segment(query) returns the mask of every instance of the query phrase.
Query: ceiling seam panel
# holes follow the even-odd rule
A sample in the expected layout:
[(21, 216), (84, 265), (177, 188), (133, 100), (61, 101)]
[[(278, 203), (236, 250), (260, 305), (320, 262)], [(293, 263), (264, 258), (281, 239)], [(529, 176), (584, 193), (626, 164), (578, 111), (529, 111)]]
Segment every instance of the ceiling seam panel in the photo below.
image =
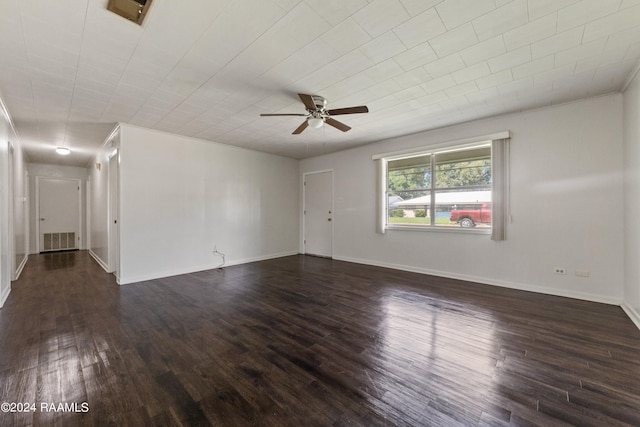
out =
[[(226, 66), (232, 62), (248, 49), (260, 38), (266, 33), (275, 25), (287, 15), (290, 11), (283, 15), (269, 27), (264, 30), (260, 35), (256, 36), (252, 42), (248, 44), (240, 51), (235, 55), (222, 67), (214, 74), (197, 88), (191, 92), (190, 97), (199, 89), (203, 87), (212, 80), (224, 70)], [(173, 110), (166, 113), (158, 122), (160, 122), (166, 118)], [(207, 31), (212, 27), (213, 27), (220, 15), (219, 15), (213, 23), (212, 23)], [(186, 101), (187, 97), (185, 99), (180, 105)]]
[[(222, 72), (224, 71), (225, 67), (232, 63), (234, 61), (241, 55), (249, 49), (263, 36), (272, 28), (279, 22), (285, 19), (289, 14), (293, 13), (295, 7), (291, 9), (276, 22), (273, 25), (273, 26), (263, 32), (260, 36), (255, 38), (253, 42), (247, 46), (235, 56), (230, 60), (229, 60), (225, 66), (220, 68), (220, 70), (204, 83), (200, 87), (205, 85), (212, 80)], [(233, 131), (236, 129), (241, 128), (244, 124), (239, 124), (238, 126), (227, 131), (222, 134), (223, 135)], [(206, 114), (205, 111), (196, 118), (192, 119), (190, 123), (192, 123), (200, 118)], [(266, 74), (277, 66), (277, 64), (270, 69), (259, 75), (262, 76)], [(293, 52), (280, 62), (285, 60), (295, 54), (297, 52)], [(320, 16), (318, 17), (324, 20), (327, 25), (330, 26), (330, 24)], [(307, 3), (303, 1), (302, 3)]]
[[(62, 143), (62, 147), (67, 147), (67, 139), (72, 106), (76, 89), (76, 85), (80, 61), (82, 56), (81, 55), (83, 49), (84, 43), (84, 35), (87, 23), (88, 12), (88, 8), (89, 0), (85, 0), (85, 10), (80, 49), (78, 55), (77, 62), (76, 60), (75, 74), (73, 78), (74, 83), (72, 88), (71, 97), (68, 108), (67, 115), (67, 119), (65, 127), (64, 135), (64, 139)], [(55, 143), (58, 145), (58, 142)]]
[[(212, 21), (206, 29), (202, 31), (195, 42), (194, 42), (189, 50), (186, 50), (182, 57), (177, 61), (175, 65), (167, 74), (163, 80), (163, 83), (173, 71), (175, 71), (179, 63), (191, 53), (195, 46), (197, 42), (201, 41), (206, 33), (214, 26), (219, 18), (229, 6), (232, 3), (228, 0), (224, 8)], [(144, 106), (148, 100), (148, 98), (135, 112), (132, 117), (134, 117)], [(166, 113), (157, 123), (161, 121), (166, 117)], [(199, 86), (202, 87), (203, 85)]]
[[(157, 6), (157, 2), (154, 6), (155, 7), (150, 7), (145, 17), (145, 21), (140, 26), (140, 34), (136, 42), (136, 46), (132, 50), (127, 62), (127, 64), (124, 68), (117, 85), (118, 88), (121, 85), (123, 77), (125, 74), (128, 67), (138, 48), (144, 34), (144, 30), (153, 17), (154, 14), (156, 13), (155, 10)], [(110, 101), (104, 108), (101, 118), (103, 118), (106, 112), (113, 104), (113, 95)], [(114, 20), (116, 15), (114, 13)], [(117, 18), (120, 19), (125, 19), (123, 18)], [(159, 2), (158, 3), (163, 4)]]
[[(29, 76), (30, 95), (32, 100), (34, 111), (36, 115), (36, 129), (38, 134), (40, 134), (40, 122), (39, 111), (36, 105), (36, 101), (35, 92), (33, 87), (33, 83), (32, 72), (29, 66), (28, 70)], [(14, 0), (16, 7), (19, 11), (19, 17), (21, 29), (22, 40), (22, 44), (24, 47), (24, 52), (27, 59), (27, 64), (29, 65), (29, 54), (26, 42), (25, 28), (23, 20), (23, 15), (20, 6), (20, 0)]]

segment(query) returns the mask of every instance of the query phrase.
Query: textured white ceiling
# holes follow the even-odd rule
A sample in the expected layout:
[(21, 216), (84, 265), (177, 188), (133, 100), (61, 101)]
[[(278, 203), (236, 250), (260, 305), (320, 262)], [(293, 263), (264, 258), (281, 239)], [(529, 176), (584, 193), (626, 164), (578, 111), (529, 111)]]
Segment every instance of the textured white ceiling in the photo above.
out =
[[(620, 90), (640, 59), (640, 0), (188, 0), (155, 0), (142, 28), (106, 10), (107, 0), (0, 0), (0, 94), (11, 114), (30, 161), (83, 166), (87, 163), (117, 121), (298, 158), (313, 156), (400, 135), (489, 116), (553, 104)], [(345, 134), (329, 126), (291, 136), (302, 117), (259, 117), (260, 113), (305, 112), (297, 93), (320, 94), (329, 100), (328, 109), (367, 104), (371, 113), (337, 117), (354, 129)], [(55, 145), (67, 145), (74, 153), (64, 158), (53, 153)]]

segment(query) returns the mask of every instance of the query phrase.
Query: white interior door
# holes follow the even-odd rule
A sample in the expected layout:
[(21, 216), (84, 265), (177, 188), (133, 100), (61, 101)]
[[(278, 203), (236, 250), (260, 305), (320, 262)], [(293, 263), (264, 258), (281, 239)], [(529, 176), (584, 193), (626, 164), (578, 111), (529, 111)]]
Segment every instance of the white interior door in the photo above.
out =
[(323, 172), (304, 174), (304, 199), (305, 203), (304, 210), (304, 246), (306, 254), (328, 257), (332, 257), (333, 213), (333, 175), (332, 171), (327, 171)]
[(77, 249), (80, 236), (80, 197), (79, 180), (74, 180), (43, 178), (38, 178), (39, 216), (39, 226), (40, 252), (60, 250)]

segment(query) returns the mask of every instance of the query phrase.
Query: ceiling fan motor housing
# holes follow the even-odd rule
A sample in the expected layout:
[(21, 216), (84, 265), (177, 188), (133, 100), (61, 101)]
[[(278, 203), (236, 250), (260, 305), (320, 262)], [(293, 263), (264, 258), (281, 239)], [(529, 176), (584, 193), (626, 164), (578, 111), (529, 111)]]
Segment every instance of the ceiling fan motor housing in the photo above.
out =
[(325, 98), (321, 96), (315, 95), (313, 95), (311, 96), (318, 110), (323, 110), (326, 108), (327, 102)]

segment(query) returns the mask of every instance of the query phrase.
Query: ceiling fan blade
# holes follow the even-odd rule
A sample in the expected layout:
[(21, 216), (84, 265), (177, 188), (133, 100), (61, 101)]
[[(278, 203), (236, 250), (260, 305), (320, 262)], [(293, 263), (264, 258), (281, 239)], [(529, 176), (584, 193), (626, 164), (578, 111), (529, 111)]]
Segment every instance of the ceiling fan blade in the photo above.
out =
[(344, 132), (346, 132), (350, 130), (352, 128), (330, 117), (325, 119), (325, 123), (338, 129)]
[(304, 103), (305, 107), (309, 110), (317, 110), (317, 106), (316, 106), (312, 96), (311, 95), (303, 94), (298, 94), (302, 102)]
[(291, 133), (294, 135), (299, 134), (303, 132), (308, 126), (308, 124), (306, 120), (305, 120), (302, 124)]
[(283, 113), (285, 114), (260, 114), (260, 116), (307, 116), (307, 114), (288, 113), (287, 113)]
[(337, 109), (327, 110), (327, 113), (331, 115), (340, 115), (349, 114), (364, 113), (368, 113), (369, 111), (367, 106), (358, 106), (354, 107), (342, 108)]

